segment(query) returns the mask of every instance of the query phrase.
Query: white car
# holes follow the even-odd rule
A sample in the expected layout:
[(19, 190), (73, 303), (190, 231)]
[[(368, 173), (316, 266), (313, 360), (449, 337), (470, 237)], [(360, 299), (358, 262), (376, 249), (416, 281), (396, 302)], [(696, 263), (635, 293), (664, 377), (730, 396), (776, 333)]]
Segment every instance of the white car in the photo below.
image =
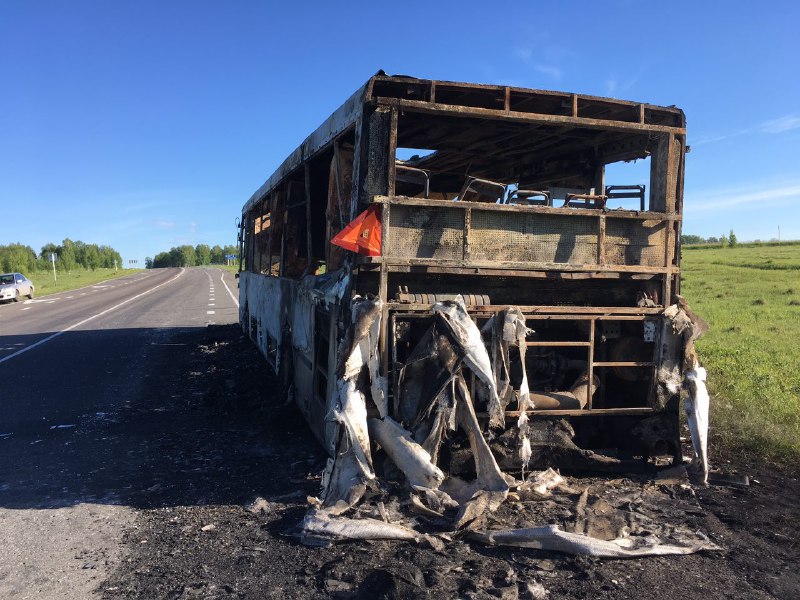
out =
[(34, 287), (33, 283), (20, 273), (7, 273), (5, 274), (0, 274), (0, 301), (4, 301), (8, 300), (19, 301), (21, 296), (26, 296), (31, 300), (34, 295)]

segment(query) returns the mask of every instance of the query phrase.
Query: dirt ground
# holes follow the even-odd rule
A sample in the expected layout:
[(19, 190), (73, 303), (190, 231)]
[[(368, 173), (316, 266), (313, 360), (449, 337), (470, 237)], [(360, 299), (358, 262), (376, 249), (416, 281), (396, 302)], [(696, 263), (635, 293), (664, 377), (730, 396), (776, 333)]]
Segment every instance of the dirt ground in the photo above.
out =
[(124, 553), (112, 574), (97, 590), (104, 598), (414, 598), (418, 597), (511, 598), (800, 598), (800, 481), (775, 472), (770, 465), (747, 462), (740, 458), (721, 459), (712, 448), (712, 459), (753, 478), (750, 488), (712, 487), (695, 489), (703, 510), (692, 516), (694, 523), (725, 551), (631, 560), (597, 560), (533, 550), (488, 547), (456, 540), (441, 551), (406, 542), (343, 543), (325, 549), (302, 546), (296, 529), (306, 511), (306, 497), (318, 494), (325, 456), (296, 409), (281, 398), (260, 354), (235, 326), (212, 327), (202, 334), (185, 334), (191, 351), (177, 353), (161, 381), (162, 393), (120, 415), (120, 428), (138, 412), (150, 414), (144, 442), (148, 458), (137, 480), (129, 482), (138, 514), (124, 535)]

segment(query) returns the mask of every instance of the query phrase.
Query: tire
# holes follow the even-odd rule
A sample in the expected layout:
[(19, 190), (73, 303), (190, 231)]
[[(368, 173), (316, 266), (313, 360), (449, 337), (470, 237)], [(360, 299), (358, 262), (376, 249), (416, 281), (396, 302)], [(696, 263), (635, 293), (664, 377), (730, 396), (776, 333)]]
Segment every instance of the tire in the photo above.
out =
[(34, 288), (31, 286), (28, 294), (27, 297), (32, 300), (34, 297)]
[(15, 296), (14, 298), (14, 302), (19, 302), (20, 298), (19, 290), (16, 290)]

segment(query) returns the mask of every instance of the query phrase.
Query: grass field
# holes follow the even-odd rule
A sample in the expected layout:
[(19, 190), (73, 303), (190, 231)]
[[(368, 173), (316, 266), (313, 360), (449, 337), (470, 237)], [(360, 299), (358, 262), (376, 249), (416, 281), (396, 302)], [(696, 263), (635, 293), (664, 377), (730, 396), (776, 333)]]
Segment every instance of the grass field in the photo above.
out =
[(714, 249), (684, 247), (682, 258), (683, 278), (682, 292), (692, 307), (709, 322), (710, 330), (698, 343), (701, 360), (709, 371), (709, 386), (712, 397), (712, 440), (730, 449), (756, 453), (764, 457), (790, 465), (800, 460), (800, 244), (775, 246), (759, 245)]
[(210, 265), (210, 267), (214, 267), (222, 269), (227, 271), (232, 274), (235, 274), (239, 272), (238, 267), (238, 262), (235, 263), (237, 264), (231, 265)]
[(136, 273), (143, 269), (121, 269), (117, 271), (110, 268), (93, 270), (76, 270), (71, 273), (57, 273), (57, 282), (54, 282), (52, 272), (38, 272), (26, 273), (27, 277), (33, 282), (36, 296), (40, 296), (67, 291), (94, 284), (102, 281)]

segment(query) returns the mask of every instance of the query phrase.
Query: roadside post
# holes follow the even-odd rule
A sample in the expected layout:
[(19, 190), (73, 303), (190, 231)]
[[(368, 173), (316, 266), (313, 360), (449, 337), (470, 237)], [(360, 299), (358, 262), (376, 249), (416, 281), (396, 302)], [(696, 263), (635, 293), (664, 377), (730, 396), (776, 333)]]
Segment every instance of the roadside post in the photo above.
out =
[(51, 253), (51, 257), (50, 255), (52, 265), (54, 280), (54, 282), (57, 282), (57, 280), (55, 262), (56, 257), (55, 253)]

